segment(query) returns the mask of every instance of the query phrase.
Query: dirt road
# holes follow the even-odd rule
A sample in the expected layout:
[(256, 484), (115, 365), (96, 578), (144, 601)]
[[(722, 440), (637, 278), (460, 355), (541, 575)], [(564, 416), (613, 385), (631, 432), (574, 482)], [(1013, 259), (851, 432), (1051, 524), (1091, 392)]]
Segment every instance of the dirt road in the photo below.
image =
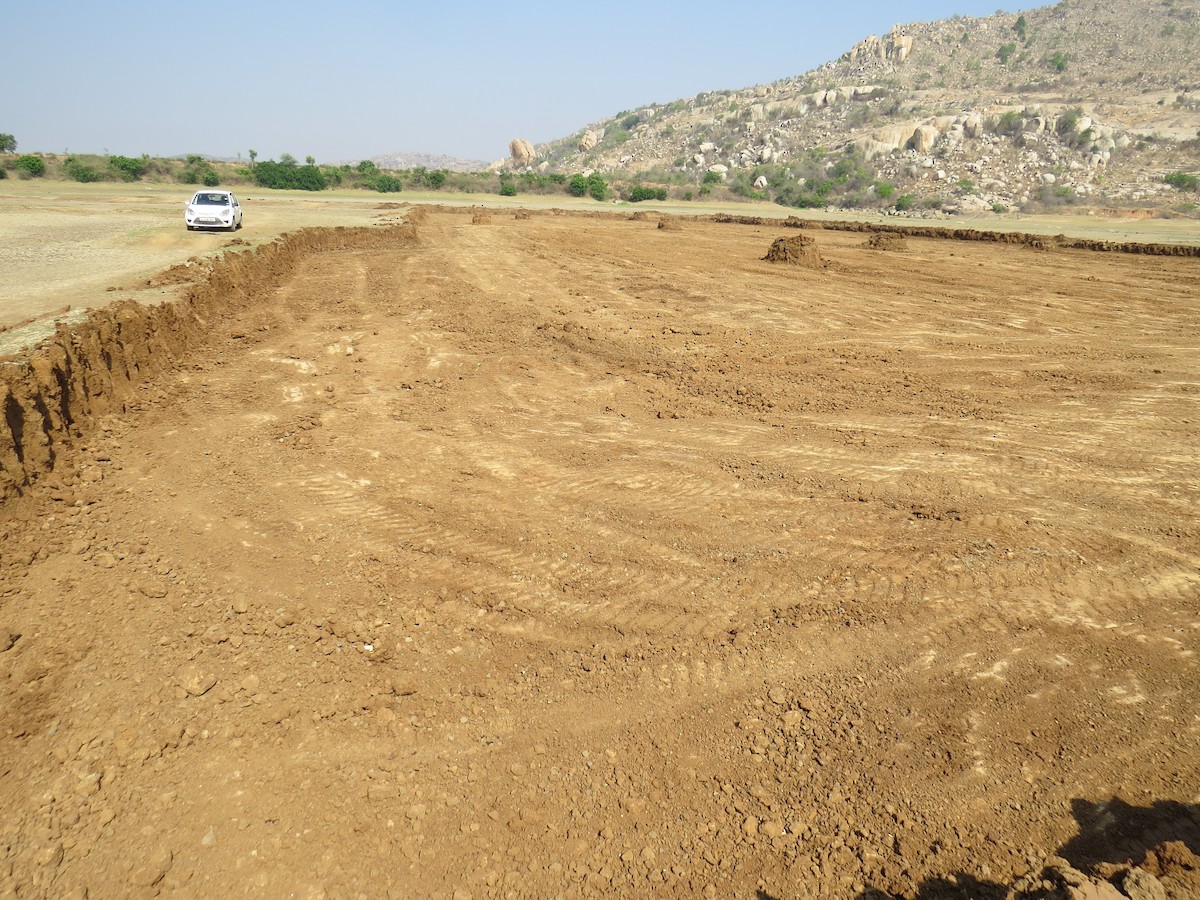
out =
[[(1079, 867), (1144, 859), (1175, 898), (1200, 890), (1199, 672), (1200, 261), (923, 239), (872, 242), (863, 234), (805, 229), (818, 251), (799, 266), (762, 260), (784, 227), (638, 218), (435, 209), (403, 226), (309, 241), (288, 257), (235, 253), (192, 319), (110, 327), (109, 371), (136, 374), (137, 388), (121, 391), (73, 369), (93, 391), (88, 420), (70, 412), (62, 445), (4, 450), (10, 470), (53, 451), (56, 463), (0, 509), (0, 806), (8, 810), (0, 850), (0, 893), (21, 896), (446, 896), (990, 897), (1058, 852)], [(8, 393), (7, 424), (33, 429), (26, 394)]]

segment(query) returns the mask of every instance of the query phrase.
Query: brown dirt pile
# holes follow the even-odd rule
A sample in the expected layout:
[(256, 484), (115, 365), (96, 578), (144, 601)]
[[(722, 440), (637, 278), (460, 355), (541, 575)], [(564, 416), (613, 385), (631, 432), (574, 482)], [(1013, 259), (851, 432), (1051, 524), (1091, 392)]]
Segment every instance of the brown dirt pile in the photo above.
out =
[[(886, 225), (862, 222), (838, 222), (805, 220), (789, 216), (783, 223), (787, 227), (860, 233), (896, 233), (910, 238), (923, 237), (966, 242), (985, 242), (1029, 247), (1036, 249), (1072, 249), (1099, 252), (1114, 252), (1140, 255), (1200, 258), (1200, 246), (1176, 244), (1104, 241), (1084, 238), (1070, 238), (1064, 235), (1049, 237), (1045, 235), (1003, 231), (990, 231), (968, 228), (951, 228), (938, 226)], [(718, 215), (711, 217), (713, 221), (726, 224), (770, 224), (772, 220), (748, 217)]]
[(865, 248), (886, 251), (903, 251), (908, 249), (908, 243), (902, 234), (891, 232), (874, 232), (863, 245)]
[(673, 231), (683, 231), (683, 226), (682, 221), (680, 217), (668, 215), (662, 215), (659, 220), (657, 226), (658, 230)]
[(779, 262), (811, 268), (821, 268), (823, 264), (817, 245), (812, 239), (802, 235), (777, 238), (772, 244), (763, 260), (773, 262)]

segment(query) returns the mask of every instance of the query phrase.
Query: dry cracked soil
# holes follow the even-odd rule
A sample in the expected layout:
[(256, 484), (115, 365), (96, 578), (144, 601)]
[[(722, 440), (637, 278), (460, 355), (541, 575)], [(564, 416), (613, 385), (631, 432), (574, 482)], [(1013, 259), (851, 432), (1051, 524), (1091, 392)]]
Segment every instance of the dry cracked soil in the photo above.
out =
[(787, 229), (775, 222), (531, 212), (409, 207), (403, 224), (303, 231), (188, 268), (178, 298), (156, 306), (121, 300), (0, 366), (0, 854), (0, 897), (531, 897), (1195, 897), (1200, 895), (1200, 617), (1200, 318), (1200, 259), (919, 235), (881, 242), (855, 230), (805, 229), (819, 262), (794, 266), (762, 258)]

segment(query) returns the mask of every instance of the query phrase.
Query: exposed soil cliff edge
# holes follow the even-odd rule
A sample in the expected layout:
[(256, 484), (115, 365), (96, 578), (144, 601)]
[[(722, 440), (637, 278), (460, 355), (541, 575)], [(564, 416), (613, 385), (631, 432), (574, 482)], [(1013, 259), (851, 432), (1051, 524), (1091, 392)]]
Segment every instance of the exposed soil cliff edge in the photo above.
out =
[(206, 278), (186, 288), (178, 299), (151, 306), (127, 299), (91, 313), (81, 324), (59, 326), (54, 336), (29, 353), (0, 358), (0, 502), (19, 494), (55, 467), (56, 461), (83, 440), (95, 418), (124, 408), (135, 387), (177, 363), (200, 346), (231, 310), (263, 299), (309, 253), (377, 243), (389, 245), (415, 239), (415, 227), (406, 224), (382, 230), (367, 228), (305, 229), (248, 252), (229, 253), (213, 265)]

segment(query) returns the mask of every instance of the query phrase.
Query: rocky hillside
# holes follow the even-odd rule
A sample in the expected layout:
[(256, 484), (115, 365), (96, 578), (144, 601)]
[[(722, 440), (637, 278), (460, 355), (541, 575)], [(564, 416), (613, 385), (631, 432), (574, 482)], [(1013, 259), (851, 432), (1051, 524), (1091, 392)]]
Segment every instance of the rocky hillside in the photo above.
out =
[(1191, 181), (1178, 175), (1200, 171), (1200, 0), (1063, 0), (1053, 5), (1018, 13), (898, 25), (884, 36), (868, 36), (837, 59), (805, 75), (738, 90), (718, 91), (620, 113), (535, 149), (535, 158), (510, 159), (508, 166), (566, 172), (594, 170), (674, 184), (676, 193), (726, 190), (801, 206), (897, 206), (917, 210), (981, 210), (1076, 203), (1192, 210), (1200, 199)]

